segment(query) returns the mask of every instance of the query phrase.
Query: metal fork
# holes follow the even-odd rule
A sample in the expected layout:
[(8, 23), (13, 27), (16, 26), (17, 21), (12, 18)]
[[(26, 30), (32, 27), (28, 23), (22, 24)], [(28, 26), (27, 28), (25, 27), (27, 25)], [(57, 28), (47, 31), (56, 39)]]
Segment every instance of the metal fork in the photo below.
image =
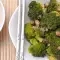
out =
[(23, 52), (24, 46), (24, 19), (25, 7), (25, 0), (19, 0), (19, 5), (18, 18), (18, 27), (17, 31), (18, 29), (17, 36), (17, 43), (16, 56), (16, 60), (24, 60), (24, 50)]

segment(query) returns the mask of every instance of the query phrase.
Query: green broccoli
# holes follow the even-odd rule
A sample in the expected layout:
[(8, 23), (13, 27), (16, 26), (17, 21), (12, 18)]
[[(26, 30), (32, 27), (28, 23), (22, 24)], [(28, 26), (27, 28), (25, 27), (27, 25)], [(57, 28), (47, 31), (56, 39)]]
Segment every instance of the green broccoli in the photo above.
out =
[(43, 38), (39, 37), (40, 36), (35, 36), (35, 40), (36, 39), (38, 40), (36, 41), (43, 42)]
[[(58, 37), (56, 36), (56, 32), (52, 31), (53, 32), (48, 32), (50, 33), (46, 34), (46, 38), (47, 40), (50, 45), (50, 46), (47, 50), (48, 55), (49, 54), (52, 53), (56, 56), (56, 55), (60, 55), (60, 50), (56, 49), (58, 48), (59, 45), (60, 47), (60, 37)], [(49, 52), (50, 52), (51, 53), (49, 53)]]
[(60, 31), (60, 28), (57, 28), (56, 31)]
[(48, 55), (51, 56), (55, 56), (53, 53), (51, 49), (51, 46), (49, 46), (46, 50)]
[(41, 33), (39, 28), (36, 28), (34, 34), (38, 36), (39, 36), (43, 33)]
[(44, 44), (40, 43), (39, 45), (39, 43), (35, 45), (31, 45), (28, 50), (29, 52), (30, 53), (34, 56), (39, 57), (40, 56), (44, 56), (45, 54), (45, 50), (46, 48)]
[(60, 46), (60, 37), (58, 37), (57, 38), (56, 33), (57, 32), (53, 31), (51, 32), (50, 32), (46, 34), (46, 38), (51, 45)]
[(40, 37), (44, 35), (43, 33), (44, 32), (39, 29), (41, 28), (39, 28), (35, 29), (35, 33), (34, 31), (35, 36), (39, 36)]
[(36, 36), (34, 37), (37, 41), (42, 42), (43, 40), (42, 35), (43, 37), (43, 33), (44, 32), (40, 31), (40, 28), (36, 28), (38, 29), (35, 29), (34, 35)]
[(58, 26), (60, 25), (60, 14), (56, 11), (52, 11), (52, 12), (44, 14), (44, 15), (41, 19), (41, 26), (42, 26), (50, 30), (55, 30), (57, 27)]
[[(50, 56), (54, 58), (54, 60), (60, 60), (60, 51), (59, 49), (58, 51), (56, 46), (49, 46), (46, 50), (50, 60)], [(53, 60), (52, 58), (51, 60)]]
[(26, 37), (28, 41), (33, 38), (38, 37), (40, 37), (42, 35), (42, 31), (41, 33), (40, 28), (36, 28), (34, 29), (32, 24), (31, 23), (30, 21), (29, 23), (25, 24), (24, 30), (25, 34)]
[(47, 8), (46, 12), (48, 13), (52, 11), (56, 11), (57, 9), (57, 0), (50, 0), (50, 2)]
[(29, 40), (32, 45), (36, 45), (35, 44), (43, 42), (43, 38), (42, 38), (38, 36), (37, 36), (34, 38), (29, 39)]
[(40, 20), (40, 19), (43, 14), (43, 8), (40, 3), (36, 2), (37, 1), (33, 1), (29, 4), (29, 8), (28, 15), (30, 18), (30, 19), (34, 20), (38, 19), (36, 20)]
[(32, 37), (34, 37), (34, 31), (32, 27), (32, 24), (30, 22), (26, 24), (25, 25), (24, 29), (25, 35), (26, 36), (28, 40)]
[(34, 45), (38, 44), (38, 42), (35, 38), (31, 38), (33, 39), (30, 39), (30, 42), (33, 46)]
[(48, 55), (51, 56), (60, 56), (60, 50), (57, 49), (57, 46), (52, 45), (50, 46), (46, 49)]

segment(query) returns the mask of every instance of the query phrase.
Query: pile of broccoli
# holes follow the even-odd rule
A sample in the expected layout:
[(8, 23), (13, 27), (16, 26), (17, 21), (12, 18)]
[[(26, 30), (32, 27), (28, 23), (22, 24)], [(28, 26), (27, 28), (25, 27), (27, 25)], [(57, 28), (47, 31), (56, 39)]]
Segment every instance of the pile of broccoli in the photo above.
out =
[[(40, 57), (40, 56), (43, 57), (46, 55), (51, 56), (48, 58), (54, 57), (51, 59), (56, 60), (57, 60), (57, 57), (60, 56), (60, 37), (56, 35), (56, 31), (60, 31), (60, 14), (58, 10), (57, 11), (58, 7), (58, 4), (56, 0), (50, 0), (50, 2), (47, 7), (46, 7), (41, 6), (43, 5), (35, 1), (33, 1), (29, 4), (29, 8), (28, 15), (29, 17), (32, 21), (25, 24), (24, 30), (25, 34), (25, 36), (28, 42), (31, 44), (28, 49), (29, 53), (31, 53), (33, 56)], [(45, 8), (46, 8), (45, 13), (44, 10)]]

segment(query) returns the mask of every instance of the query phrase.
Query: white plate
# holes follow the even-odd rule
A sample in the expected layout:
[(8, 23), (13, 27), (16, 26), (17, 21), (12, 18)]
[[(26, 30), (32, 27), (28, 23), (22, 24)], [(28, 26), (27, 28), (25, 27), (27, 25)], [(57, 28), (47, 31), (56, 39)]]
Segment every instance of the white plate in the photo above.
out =
[[(12, 41), (16, 49), (17, 39), (17, 29), (18, 17), (18, 7), (13, 14), (9, 23), (9, 33)], [(24, 47), (24, 60), (48, 60), (47, 56), (43, 57), (44, 58), (40, 57), (33, 57), (30, 53), (29, 55), (28, 48), (30, 44), (26, 41), (26, 40), (25, 38)], [(27, 17), (28, 11), (28, 7), (29, 3), (33, 0), (26, 0), (26, 4), (25, 17), (25, 22), (26, 24), (29, 20), (28, 15)], [(40, 2), (44, 4), (44, 2), (45, 4), (47, 0), (38, 0)], [(36, 1), (37, 1), (37, 0), (36, 0)]]
[(0, 32), (2, 30), (5, 20), (5, 10), (3, 5), (1, 1), (0, 2)]
[(17, 7), (11, 18), (9, 24), (9, 33), (12, 41), (16, 49), (17, 36), (17, 30), (18, 18), (18, 9)]

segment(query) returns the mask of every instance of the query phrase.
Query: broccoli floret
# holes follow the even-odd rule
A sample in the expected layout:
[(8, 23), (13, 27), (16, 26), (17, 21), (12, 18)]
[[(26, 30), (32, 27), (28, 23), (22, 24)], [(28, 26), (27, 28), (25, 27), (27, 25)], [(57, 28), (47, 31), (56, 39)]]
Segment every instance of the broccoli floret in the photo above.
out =
[(60, 14), (56, 11), (52, 11), (52, 12), (44, 14), (44, 15), (41, 19), (41, 26), (42, 26), (50, 30), (55, 30), (57, 27), (58, 26), (60, 25)]
[(54, 55), (52, 50), (50, 45), (46, 50), (48, 55), (49, 60), (57, 60), (56, 56)]
[[(47, 34), (46, 33), (46, 38), (48, 41), (50, 45), (50, 46), (47, 50), (47, 51), (49, 54), (52, 52), (55, 56), (58, 55), (60, 56), (60, 50), (56, 49), (58, 48), (59, 45), (60, 47), (60, 37), (58, 37), (56, 36), (56, 32), (52, 32), (54, 31), (51, 32)], [(49, 52), (50, 52), (50, 53), (49, 53)]]
[(46, 50), (48, 55), (50, 56), (54, 56), (54, 55), (51, 49), (51, 46), (49, 46)]
[(46, 10), (47, 14), (48, 13), (52, 11), (58, 11), (60, 14), (60, 2), (57, 2), (57, 0), (50, 0), (50, 2)]
[(56, 33), (57, 32), (53, 31), (51, 32), (50, 32), (46, 34), (46, 38), (51, 45), (60, 46), (60, 37), (58, 37), (57, 38)]
[(42, 36), (43, 32), (40, 31), (40, 28), (36, 28), (34, 29), (32, 24), (31, 23), (30, 21), (29, 23), (25, 24), (24, 30), (25, 34), (26, 37), (29, 42), (31, 38), (32, 39), (35, 40), (32, 38), (35, 38), (37, 40), (42, 41), (42, 38), (39, 38)]
[(43, 37), (43, 32), (39, 30), (41, 29), (39, 27), (37, 30), (36, 28), (34, 33), (35, 35), (35, 39), (40, 42), (44, 41), (43, 40), (42, 35)]
[(24, 29), (25, 35), (26, 36), (28, 40), (32, 37), (34, 37), (34, 31), (32, 27), (32, 24), (30, 22), (26, 24), (25, 25)]
[(28, 15), (30, 18), (30, 19), (34, 20), (38, 19), (36, 20), (40, 20), (40, 19), (43, 14), (43, 8), (41, 4), (35, 1), (33, 1), (29, 4), (29, 8)]
[(48, 55), (51, 56), (60, 56), (60, 50), (57, 49), (57, 46), (52, 45), (48, 47), (47, 50), (46, 50)]
[(28, 50), (29, 52), (30, 53), (34, 56), (39, 57), (40, 56), (44, 56), (45, 54), (45, 50), (46, 48), (44, 44), (40, 43), (39, 45), (39, 43), (35, 45), (31, 45)]
[(46, 12), (48, 13), (52, 11), (56, 11), (57, 9), (57, 0), (50, 0), (50, 2), (47, 8), (47, 11)]
[(34, 31), (34, 36), (35, 34), (34, 38), (32, 38), (30, 39), (30, 43), (34, 44), (36, 42), (37, 44), (37, 40), (39, 42), (43, 42), (43, 38), (41, 37), (42, 35), (42, 33), (39, 28), (36, 28)]

